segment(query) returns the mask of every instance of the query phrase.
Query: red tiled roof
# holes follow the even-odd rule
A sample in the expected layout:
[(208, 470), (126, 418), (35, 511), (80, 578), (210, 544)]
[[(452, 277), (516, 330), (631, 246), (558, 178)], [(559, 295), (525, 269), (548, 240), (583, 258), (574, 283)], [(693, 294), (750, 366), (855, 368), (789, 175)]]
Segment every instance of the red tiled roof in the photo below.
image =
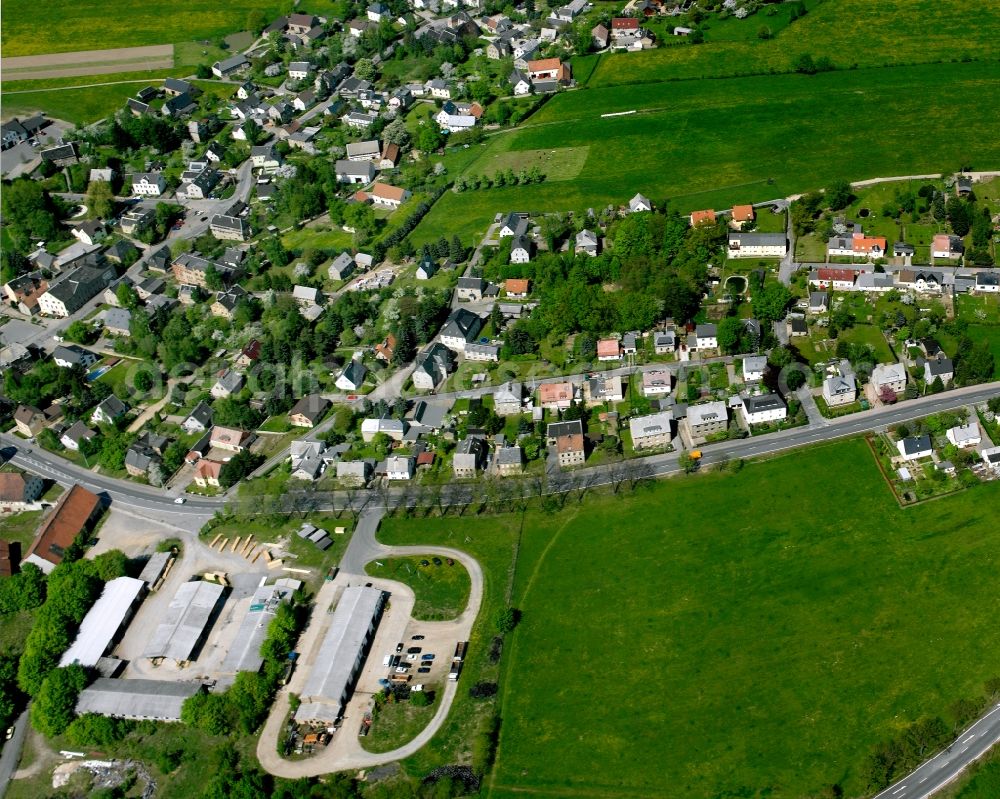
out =
[(752, 221), (754, 218), (754, 210), (752, 205), (735, 205), (732, 209), (732, 220), (739, 222), (743, 222)]
[(576, 452), (584, 450), (584, 436), (580, 433), (559, 436), (556, 440), (557, 451), (560, 453), (569, 452)]
[(79, 485), (75, 485), (60, 498), (55, 507), (43, 523), (28, 553), (57, 565), (62, 561), (65, 550), (69, 548), (84, 529), (99, 507), (101, 501), (96, 495)]
[(542, 384), (540, 387), (540, 402), (547, 403), (572, 400), (573, 395), (573, 388), (571, 383), (556, 383)]
[(714, 224), (716, 220), (715, 210), (702, 210), (698, 211), (692, 212), (691, 217), (692, 226), (696, 226), (700, 224), (707, 223)]
[(558, 71), (561, 67), (563, 62), (558, 58), (549, 58), (529, 61), (527, 65), (529, 72), (550, 71)]
[(418, 466), (429, 465), (433, 465), (435, 457), (435, 452), (426, 451), (421, 453), (417, 456), (416, 465)]
[(639, 27), (639, 20), (636, 18), (612, 18), (612, 30), (637, 30)]
[(509, 294), (527, 294), (529, 290), (529, 279), (512, 279), (514, 278), (505, 280), (505, 291)]
[(374, 183), (369, 195), (381, 198), (400, 202), (404, 199), (405, 193), (405, 189), (382, 183)]
[(218, 480), (221, 471), (222, 463), (208, 459), (203, 459), (199, 461), (195, 472), (197, 476), (203, 479), (213, 479)]
[(853, 282), (856, 276), (856, 271), (851, 269), (842, 269), (820, 268), (818, 271), (818, 279), (824, 281), (848, 281)]
[(621, 351), (619, 341), (616, 339), (604, 339), (597, 342), (597, 354), (599, 357), (612, 356), (618, 357)]
[(0, 501), (13, 502), (23, 502), (26, 482), (22, 474), (13, 472), (0, 473)]

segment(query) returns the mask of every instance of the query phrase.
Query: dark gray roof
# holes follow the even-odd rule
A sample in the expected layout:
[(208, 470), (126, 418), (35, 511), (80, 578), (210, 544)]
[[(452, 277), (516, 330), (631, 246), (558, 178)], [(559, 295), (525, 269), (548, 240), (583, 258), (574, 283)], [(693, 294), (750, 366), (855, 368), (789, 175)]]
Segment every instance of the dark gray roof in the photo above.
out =
[(567, 435), (583, 434), (583, 429), (581, 420), (566, 421), (550, 423), (547, 428), (547, 438), (555, 438)]
[(743, 403), (747, 413), (755, 413), (763, 411), (774, 410), (785, 407), (784, 402), (780, 396), (776, 394), (765, 394), (767, 395), (753, 396), (744, 398)]
[(908, 455), (929, 451), (931, 447), (930, 435), (924, 434), (919, 436), (912, 436), (904, 439), (902, 443), (904, 453)]

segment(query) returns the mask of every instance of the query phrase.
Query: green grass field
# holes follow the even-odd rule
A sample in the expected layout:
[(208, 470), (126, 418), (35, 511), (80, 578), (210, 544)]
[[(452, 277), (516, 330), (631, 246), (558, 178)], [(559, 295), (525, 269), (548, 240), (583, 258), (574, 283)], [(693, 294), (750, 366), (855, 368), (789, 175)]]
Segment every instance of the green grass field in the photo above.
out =
[[(853, 441), (798, 453), (749, 467), (739, 476), (710, 476), (658, 485), (644, 495), (590, 502), (554, 536), (524, 535), (514, 601), (524, 614), (506, 665), (501, 742), (491, 796), (557, 793), (568, 796), (649, 796), (671, 785), (673, 795), (692, 797), (743, 796), (801, 797), (839, 781), (849, 796), (862, 794), (858, 770), (871, 745), (924, 714), (941, 714), (958, 697), (978, 695), (1000, 656), (1000, 631), (979, 608), (992, 597), (991, 563), (1000, 549), (1000, 535), (986, 509), (1000, 499), (1000, 485), (991, 484), (915, 509), (901, 511), (885, 488), (865, 444)], [(824, 474), (822, 490), (817, 492), (813, 474)]]
[[(422, 566), (423, 557), (386, 558), (366, 565), (366, 572), (370, 575), (398, 581), (412, 588), (415, 595), (414, 618), (425, 620), (452, 620), (460, 614), (468, 602), (470, 590), (470, 578), (465, 568), (457, 562), (450, 566), (446, 564)], [(432, 561), (429, 555), (425, 560)]]
[(1000, 33), (1000, 6), (969, 0), (951, 0), (944, 4), (930, 0), (888, 0), (874, 5), (864, 0), (829, 0), (812, 9), (806, 16), (781, 30), (769, 41), (744, 38), (747, 29), (755, 33), (769, 19), (760, 14), (743, 22), (746, 28), (738, 30), (739, 21), (726, 21), (735, 32), (730, 41), (713, 37), (709, 29), (705, 43), (697, 46), (671, 46), (635, 53), (603, 56), (587, 85), (591, 88), (604, 85), (631, 85), (655, 80), (711, 78), (790, 71), (797, 56), (806, 52), (817, 58), (827, 55), (839, 68), (894, 66), (971, 58), (996, 59), (996, 43)]
[[(783, 75), (703, 81), (667, 82), (574, 91), (557, 95), (516, 132), (493, 136), (479, 158), (466, 167), (466, 174), (481, 174), (500, 154), (590, 146), (585, 164), (573, 182), (549, 181), (537, 185), (444, 195), (414, 232), (415, 244), (457, 232), (463, 239), (482, 235), (495, 213), (515, 207), (538, 212), (585, 209), (611, 203), (622, 204), (638, 190), (657, 201), (667, 198), (682, 212), (705, 207), (724, 208), (735, 202), (757, 202), (823, 186), (834, 180), (951, 170), (962, 161), (977, 163), (995, 150), (990, 136), (996, 120), (992, 106), (981, 101), (1000, 84), (1000, 63), (969, 63), (849, 71), (811, 76)], [(926, 97), (946, 92), (963, 112), (963, 126), (952, 126), (948, 109), (927, 104)], [(638, 109), (639, 114), (603, 119), (600, 114)], [(830, 108), (850, 106), (852, 113), (833, 117)]]
[(955, 300), (957, 316), (972, 323), (990, 324), (991, 325), (1000, 324), (1000, 295), (959, 295)]
[(5, 4), (2, 43), (5, 56), (15, 56), (172, 43), (200, 39), (214, 40), (245, 28), (249, 12), (256, 9), (263, 11), (267, 20), (290, 10), (292, 4), (286, 0), (247, 0), (237, 5), (226, 5), (203, 0), (183, 0), (179, 3), (147, 2), (124, 0), (115, 4), (112, 14), (109, 7), (98, 3), (80, 3), (73, 0), (48, 0), (41, 7), (27, 0), (10, 0)]

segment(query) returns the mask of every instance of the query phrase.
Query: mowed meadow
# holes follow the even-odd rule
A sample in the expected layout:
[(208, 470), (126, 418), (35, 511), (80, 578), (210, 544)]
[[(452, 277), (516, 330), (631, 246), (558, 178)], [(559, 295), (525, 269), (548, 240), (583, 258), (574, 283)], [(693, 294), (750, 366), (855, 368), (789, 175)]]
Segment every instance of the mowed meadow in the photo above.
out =
[[(902, 510), (890, 496), (865, 442), (853, 439), (749, 465), (739, 475), (706, 475), (661, 483), (638, 493), (596, 498), (564, 510), (565, 524), (555, 528), (545, 517), (525, 518), (513, 600), (524, 616), (504, 653), (500, 743), (489, 796), (651, 797), (762, 797), (799, 799), (840, 783), (846, 796), (863, 796), (862, 766), (872, 747), (922, 716), (947, 714), (955, 699), (978, 697), (1000, 662), (1000, 630), (993, 615), (1000, 536), (993, 511), (1000, 502), (1000, 483), (982, 485), (949, 498)], [(449, 524), (460, 537), (461, 520)]]
[[(415, 231), (416, 244), (457, 233), (465, 239), (479, 237), (497, 212), (514, 209), (534, 212), (577, 211), (625, 202), (638, 191), (658, 202), (669, 198), (680, 211), (726, 207), (735, 202), (757, 202), (820, 187), (831, 181), (956, 170), (961, 164), (994, 169), (1000, 157), (996, 136), (997, 109), (994, 101), (1000, 91), (1000, 61), (841, 71), (808, 76), (792, 74), (699, 81), (674, 81), (571, 91), (556, 95), (519, 129), (491, 136), (465, 174), (493, 174), (495, 163), (523, 151), (587, 149), (583, 168), (551, 172), (546, 182), (537, 185), (445, 194)], [(633, 115), (602, 118), (602, 114), (635, 110)]]
[[(776, 25), (775, 37), (766, 41), (756, 38), (757, 31), (772, 20), (762, 13), (743, 21), (744, 40), (732, 40), (729, 34), (740, 29), (737, 20), (706, 20), (705, 43), (692, 47), (681, 40), (667, 39), (660, 48), (627, 55), (583, 57), (575, 67), (590, 75), (589, 60), (599, 61), (586, 85), (594, 87), (676, 79), (694, 79), (792, 71), (795, 60), (805, 52), (816, 58), (827, 56), (838, 68), (892, 66), (969, 59), (996, 60), (1000, 55), (997, 45), (1000, 35), (1000, 4), (976, 0), (914, 0), (826, 0), (820, 3), (808, 2), (809, 13), (787, 26)], [(726, 33), (718, 40), (712, 39), (714, 26), (725, 27)]]
[(245, 29), (250, 11), (261, 10), (267, 20), (291, 10), (293, 4), (288, 0), (242, 0), (238, 3), (221, 3), (216, 0), (117, 0), (113, 3), (83, 2), (76, 0), (45, 0), (41, 3), (24, 0), (5, 0), (3, 7), (2, 41), (3, 55), (7, 57), (185, 42), (195, 39), (216, 39)]

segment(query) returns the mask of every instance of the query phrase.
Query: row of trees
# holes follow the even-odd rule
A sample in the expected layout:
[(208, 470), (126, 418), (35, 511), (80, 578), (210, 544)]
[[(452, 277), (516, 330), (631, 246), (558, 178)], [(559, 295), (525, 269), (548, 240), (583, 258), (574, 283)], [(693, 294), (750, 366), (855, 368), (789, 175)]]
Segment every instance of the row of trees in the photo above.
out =
[(459, 193), (468, 190), (499, 188), (510, 186), (538, 184), (544, 181), (546, 177), (536, 165), (528, 169), (516, 173), (511, 169), (497, 171), (492, 178), (486, 175), (478, 176), (459, 176), (454, 183), (454, 190)]

